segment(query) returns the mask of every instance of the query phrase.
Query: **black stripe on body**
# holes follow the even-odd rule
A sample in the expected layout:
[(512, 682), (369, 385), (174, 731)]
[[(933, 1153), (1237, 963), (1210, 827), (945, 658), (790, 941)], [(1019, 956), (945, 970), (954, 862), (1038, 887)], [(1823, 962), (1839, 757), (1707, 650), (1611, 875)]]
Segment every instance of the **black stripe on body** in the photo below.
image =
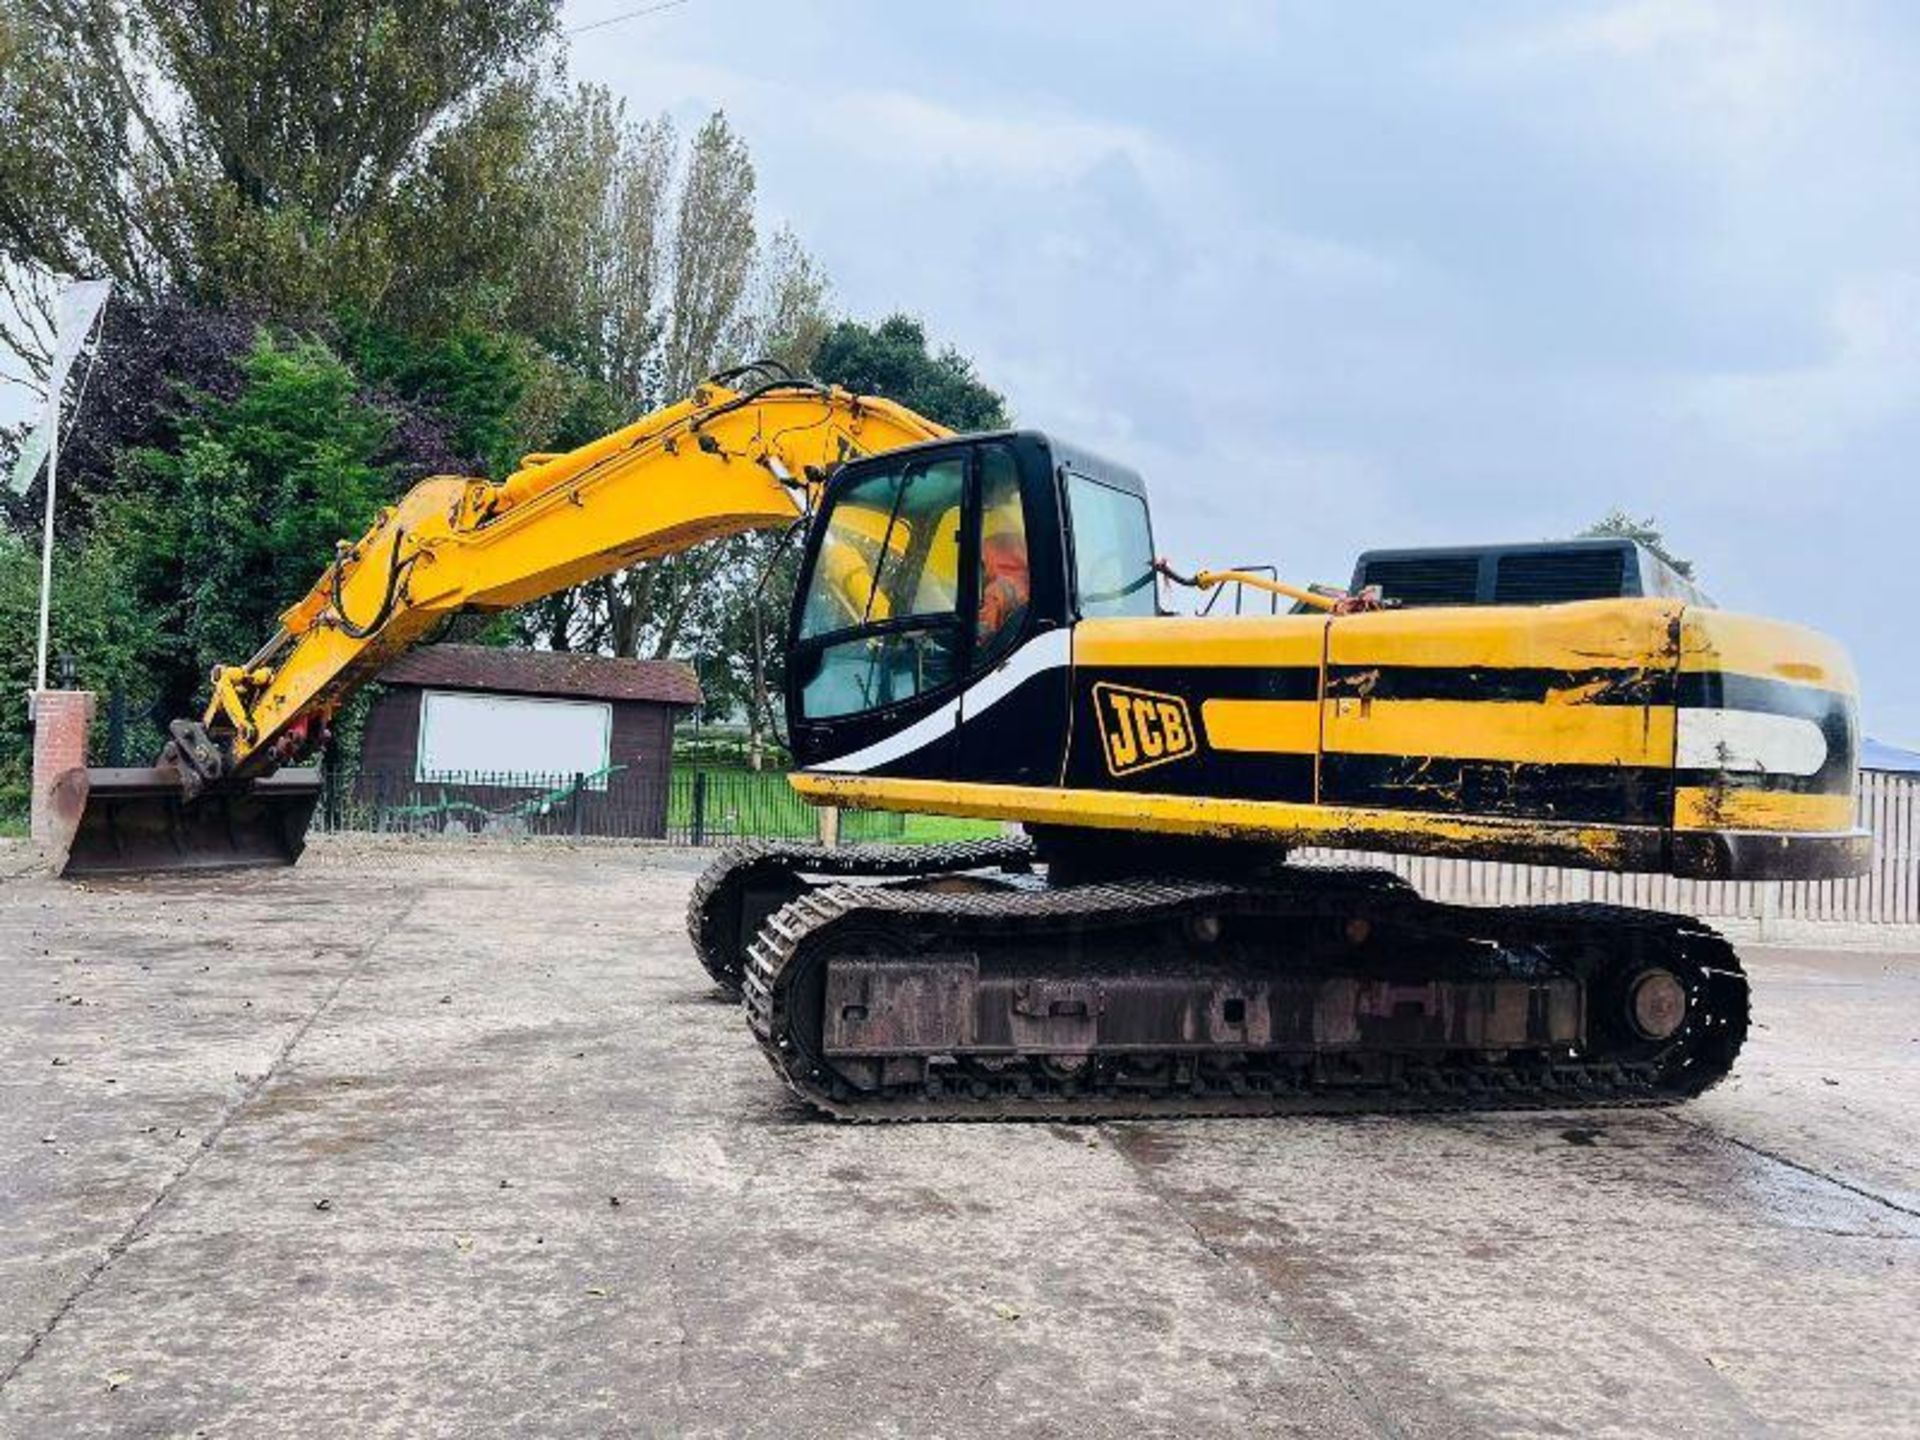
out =
[(1843, 693), (1789, 681), (1717, 671), (1679, 673), (1675, 701), (1682, 708), (1716, 708), (1786, 715), (1819, 720), (1834, 712), (1850, 713), (1856, 707), (1855, 697)]
[(1763, 772), (1710, 769), (1679, 769), (1674, 772), (1676, 785), (1688, 787), (1713, 787), (1732, 790), (1747, 790), (1805, 794), (1853, 794), (1850, 762), (1844, 757), (1836, 759), (1831, 754), (1822, 770), (1812, 775), (1791, 775)]
[(1115, 775), (1107, 769), (1096, 740), (1094, 744), (1077, 744), (1067, 782), (1068, 788), (1173, 795), (1182, 797), (1308, 803), (1314, 800), (1315, 756), (1307, 754), (1202, 751), (1172, 762)]
[(1661, 825), (1670, 822), (1674, 773), (1661, 767), (1552, 764), (1336, 753), (1324, 756), (1321, 767), (1321, 801), (1328, 804), (1590, 823)]
[(1434, 700), (1505, 703), (1544, 703), (1554, 693), (1581, 692), (1578, 704), (1641, 706), (1672, 704), (1674, 689), (1671, 670), (1632, 667), (1608, 668), (1381, 666), (1342, 664), (1328, 667), (1327, 698), (1356, 698), (1389, 701)]
[(1199, 665), (1185, 666), (1079, 666), (1074, 671), (1075, 692), (1089, 692), (1093, 683), (1180, 695), (1196, 706), (1210, 699), (1318, 701), (1321, 674), (1318, 666)]

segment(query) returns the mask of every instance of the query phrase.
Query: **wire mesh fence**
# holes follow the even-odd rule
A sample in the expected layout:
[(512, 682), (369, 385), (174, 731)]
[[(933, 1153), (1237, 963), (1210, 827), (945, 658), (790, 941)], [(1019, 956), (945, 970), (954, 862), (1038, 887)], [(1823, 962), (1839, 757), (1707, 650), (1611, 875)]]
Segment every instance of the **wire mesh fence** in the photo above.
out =
[[(447, 772), (424, 777), (412, 771), (361, 769), (327, 775), (315, 827), (330, 833), (456, 834), (651, 839), (700, 846), (751, 838), (813, 839), (818, 833), (818, 812), (799, 798), (782, 772), (717, 769), (676, 770), (667, 775), (618, 767), (597, 773)], [(844, 840), (896, 840), (906, 837), (907, 817), (894, 813), (862, 812), (842, 815), (839, 833)]]

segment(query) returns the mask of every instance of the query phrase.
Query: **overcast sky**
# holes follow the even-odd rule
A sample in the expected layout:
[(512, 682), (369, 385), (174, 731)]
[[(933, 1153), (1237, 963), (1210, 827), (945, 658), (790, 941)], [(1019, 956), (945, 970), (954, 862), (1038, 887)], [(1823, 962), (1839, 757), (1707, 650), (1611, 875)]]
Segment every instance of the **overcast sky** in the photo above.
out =
[[(689, 125), (721, 106), (752, 144), (768, 218), (789, 221), (828, 268), (840, 307), (865, 319), (906, 308), (972, 357), (1025, 423), (1058, 430), (1147, 472), (1162, 546), (1179, 564), (1273, 561), (1292, 577), (1343, 580), (1362, 547), (1566, 536), (1616, 505), (1655, 515), (1722, 604), (1816, 624), (1845, 640), (1862, 668), (1869, 730), (1920, 745), (1920, 502), (1912, 488), (1920, 405), (1920, 10), (1852, 3), (1318, 4), (693, 0), (574, 38), (571, 71)], [(573, 27), (637, 8), (637, 0), (572, 0)]]

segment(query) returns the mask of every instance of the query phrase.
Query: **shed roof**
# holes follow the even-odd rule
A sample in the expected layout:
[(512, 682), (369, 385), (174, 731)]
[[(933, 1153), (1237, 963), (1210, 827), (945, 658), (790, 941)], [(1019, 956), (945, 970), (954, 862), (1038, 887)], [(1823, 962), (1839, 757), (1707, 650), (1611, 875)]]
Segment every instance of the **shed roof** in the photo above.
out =
[(390, 662), (376, 677), (381, 684), (544, 696), (561, 696), (693, 706), (702, 702), (702, 692), (692, 668), (680, 661), (623, 659), (586, 654), (510, 649), (464, 644), (442, 644), (418, 647)]

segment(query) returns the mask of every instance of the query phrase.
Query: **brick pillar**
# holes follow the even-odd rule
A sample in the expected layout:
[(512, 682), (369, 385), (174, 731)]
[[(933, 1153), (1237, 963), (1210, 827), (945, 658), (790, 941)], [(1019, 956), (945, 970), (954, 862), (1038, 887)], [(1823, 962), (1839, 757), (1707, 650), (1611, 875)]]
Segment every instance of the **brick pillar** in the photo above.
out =
[(43, 691), (33, 694), (34, 741), (31, 809), (31, 838), (40, 845), (51, 840), (49, 801), (52, 784), (66, 770), (87, 765), (88, 730), (95, 711), (95, 694), (82, 691)]

